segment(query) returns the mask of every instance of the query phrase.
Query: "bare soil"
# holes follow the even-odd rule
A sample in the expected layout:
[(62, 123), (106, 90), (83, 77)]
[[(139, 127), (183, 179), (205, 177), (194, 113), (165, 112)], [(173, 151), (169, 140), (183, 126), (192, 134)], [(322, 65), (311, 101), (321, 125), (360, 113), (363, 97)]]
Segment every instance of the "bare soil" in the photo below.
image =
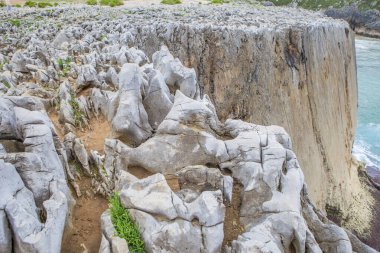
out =
[(62, 126), (59, 122), (59, 116), (57, 111), (53, 110), (52, 110), (48, 112), (48, 115), (53, 124), (57, 134), (60, 140), (63, 141), (64, 135), (64, 130)]
[[(127, 171), (139, 179), (142, 179), (150, 176), (154, 174), (154, 173), (151, 172), (142, 167), (136, 166), (129, 166)], [(179, 191), (180, 189), (179, 181), (175, 175), (165, 175), (166, 180), (170, 188), (175, 192)]]
[(62, 242), (62, 253), (79, 253), (83, 252), (90, 253), (96, 253), (98, 252), (101, 240), (101, 229), (100, 216), (108, 207), (108, 203), (106, 199), (100, 195), (96, 195), (92, 194), (91, 183), (91, 179), (83, 177), (81, 181), (77, 181), (82, 193), (84, 193), (81, 197), (76, 199), (76, 204), (71, 215), (72, 227), (67, 227), (65, 230)]
[(237, 239), (238, 235), (245, 231), (243, 226), (240, 222), (240, 215), (241, 197), (240, 195), (243, 189), (243, 186), (234, 180), (232, 199), (231, 203), (228, 205), (226, 205), (226, 211), (224, 225), (224, 239), (222, 245), (222, 250), (226, 245), (230, 246), (232, 241), (236, 239)]
[(94, 118), (91, 119), (89, 123), (91, 129), (87, 129), (83, 132), (78, 130), (76, 134), (78, 138), (80, 138), (85, 147), (87, 151), (88, 152), (92, 150), (95, 150), (102, 154), (104, 153), (104, 145), (105, 139), (109, 137), (111, 130), (110, 126), (107, 120), (106, 120), (103, 116), (98, 119)]

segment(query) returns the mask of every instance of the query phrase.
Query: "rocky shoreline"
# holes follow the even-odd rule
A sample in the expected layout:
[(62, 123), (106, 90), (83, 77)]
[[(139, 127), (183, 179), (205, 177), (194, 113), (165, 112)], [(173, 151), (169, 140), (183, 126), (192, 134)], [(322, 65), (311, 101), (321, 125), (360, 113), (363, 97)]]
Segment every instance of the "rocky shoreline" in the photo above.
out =
[[(60, 252), (62, 248), (70, 252), (70, 242), (75, 250), (97, 249), (101, 252), (128, 252), (128, 241), (119, 237), (109, 209), (99, 217), (87, 217), (84, 205), (106, 208), (104, 200), (96, 202), (95, 198), (106, 198), (118, 191), (121, 204), (138, 225), (147, 252), (378, 252), (358, 241), (355, 236), (331, 222), (310, 198), (315, 197), (321, 206), (328, 201), (335, 203), (344, 198), (344, 190), (334, 191), (334, 179), (343, 178), (354, 188), (356, 171), (349, 177), (340, 173), (338, 165), (346, 166), (346, 148), (352, 140), (355, 112), (351, 104), (356, 104), (354, 64), (351, 54), (353, 34), (345, 23), (327, 18), (319, 14), (287, 8), (256, 9), (238, 6), (201, 6), (134, 8), (106, 8), (75, 5), (42, 10), (23, 8), (11, 13), (1, 10), (0, 36), (0, 200), (0, 252)], [(307, 167), (307, 178), (327, 178), (328, 182), (311, 182), (311, 197), (290, 136), (284, 128), (274, 125), (265, 126), (252, 123), (255, 119), (265, 123), (278, 120), (295, 133), (309, 124), (304, 134), (295, 135), (297, 147), (317, 148), (312, 158), (308, 152), (302, 153)], [(325, 115), (318, 110), (319, 103), (342, 112), (340, 124), (343, 136), (329, 135), (322, 122), (334, 122), (336, 115)], [(71, 221), (80, 223), (97, 218), (97, 225), (85, 227), (100, 232), (90, 241), (80, 242), (72, 233), (85, 237), (94, 232), (68, 229)], [(341, 64), (337, 64), (326, 54), (340, 49)], [(332, 43), (315, 44), (315, 38), (330, 38)], [(337, 95), (340, 103), (336, 104), (336, 97), (312, 94), (317, 91)], [(337, 89), (324, 90), (326, 81), (336, 85)], [(326, 183), (326, 193), (316, 194), (322, 183)], [(296, 108), (304, 108), (304, 117), (294, 114)], [(335, 155), (342, 155), (342, 161), (331, 160)], [(335, 138), (333, 147), (325, 143)], [(65, 245), (61, 245), (65, 227)], [(314, 65), (325, 61), (323, 67)], [(317, 47), (326, 53), (315, 52)]]
[(329, 8), (324, 12), (327, 16), (338, 19), (343, 19), (347, 21), (356, 34), (363, 36), (375, 38), (380, 38), (380, 10), (360, 10), (354, 5), (351, 6), (347, 6), (339, 9)]

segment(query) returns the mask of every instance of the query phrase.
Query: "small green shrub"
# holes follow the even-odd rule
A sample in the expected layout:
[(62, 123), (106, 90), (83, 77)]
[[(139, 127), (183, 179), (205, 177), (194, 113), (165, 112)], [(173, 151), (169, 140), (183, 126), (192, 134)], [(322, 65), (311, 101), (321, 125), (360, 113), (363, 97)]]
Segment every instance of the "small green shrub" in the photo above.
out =
[(27, 1), (26, 1), (24, 5), (24, 6), (31, 7), (36, 7), (37, 5), (37, 3), (33, 1), (29, 1), (31, 0)]
[(180, 4), (183, 2), (180, 0), (162, 0), (161, 3), (164, 4), (171, 5)]
[(128, 244), (129, 251), (135, 253), (145, 253), (145, 246), (144, 242), (141, 238), (138, 225), (136, 224), (130, 216), (127, 210), (122, 206), (118, 193), (114, 193), (109, 199), (109, 203), (111, 215), (111, 219), (117, 233), (117, 236), (126, 240)]
[(123, 5), (123, 0), (100, 0), (100, 5), (113, 7)]
[(40, 8), (51, 7), (53, 6), (51, 3), (47, 2), (40, 2), (36, 5)]
[(96, 5), (97, 4), (97, 0), (87, 0), (86, 4), (87, 3), (89, 5)]
[(73, 115), (74, 121), (75, 126), (80, 126), (84, 116), (82, 112), (79, 107), (79, 105), (74, 95), (71, 95), (69, 102), (69, 103), (72, 108)]
[(13, 6), (17, 8), (23, 7), (19, 4), (17, 4), (15, 5)]
[(21, 20), (19, 19), (11, 19), (9, 20), (8, 20), (12, 26), (20, 27), (21, 25)]
[(6, 81), (3, 81), (4, 86), (8, 89), (10, 88), (10, 84)]
[(211, 3), (214, 4), (223, 4), (224, 2), (224, 0), (211, 0)]
[(5, 7), (6, 5), (4, 1), (2, 0), (0, 0), (0, 7)]
[(59, 58), (57, 61), (58, 65), (61, 70), (59, 73), (60, 76), (65, 77), (67, 76), (71, 69), (71, 68), (70, 64), (71, 60), (68, 56), (68, 58), (64, 59)]

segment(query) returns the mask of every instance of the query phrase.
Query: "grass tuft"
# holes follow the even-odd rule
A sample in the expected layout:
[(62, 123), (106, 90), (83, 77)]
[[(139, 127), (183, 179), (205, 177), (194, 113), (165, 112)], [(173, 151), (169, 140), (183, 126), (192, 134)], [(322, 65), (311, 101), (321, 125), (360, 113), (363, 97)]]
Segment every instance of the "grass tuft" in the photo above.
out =
[(10, 88), (10, 84), (6, 81), (4, 81), (6, 80), (2, 81), (5, 87), (8, 89)]
[(89, 5), (97, 5), (97, 0), (87, 0), (86, 4), (87, 3)]
[(80, 126), (84, 116), (82, 112), (79, 107), (79, 105), (74, 95), (71, 95), (71, 97), (69, 101), (70, 106), (72, 107), (74, 122), (75, 126)]
[(109, 199), (109, 203), (111, 215), (111, 219), (117, 233), (117, 236), (126, 240), (128, 244), (129, 251), (135, 253), (145, 253), (145, 246), (144, 242), (141, 238), (138, 225), (136, 224), (130, 216), (127, 210), (122, 206), (118, 193), (114, 193)]
[(42, 8), (48, 7), (52, 7), (54, 5), (48, 2), (39, 2), (37, 5), (37, 7)]
[[(123, 0), (100, 0), (100, 5), (113, 7), (122, 5), (124, 4)], [(97, 0), (87, 0), (87, 4), (90, 5), (96, 5), (98, 3)]]
[(31, 7), (36, 7), (37, 5), (37, 3), (33, 1), (26, 1), (24, 5), (24, 6)]
[(13, 26), (20, 27), (21, 25), (21, 20), (19, 19), (11, 19), (7, 21)]
[(164, 4), (171, 5), (180, 4), (183, 2), (180, 0), (162, 0), (161, 3)]
[(225, 3), (224, 0), (211, 0), (211, 3), (214, 4), (221, 4)]
[(68, 58), (64, 59), (59, 58), (57, 61), (58, 65), (61, 70), (59, 73), (60, 76), (65, 77), (68, 75), (71, 69), (71, 68), (70, 64), (71, 60), (69, 56)]

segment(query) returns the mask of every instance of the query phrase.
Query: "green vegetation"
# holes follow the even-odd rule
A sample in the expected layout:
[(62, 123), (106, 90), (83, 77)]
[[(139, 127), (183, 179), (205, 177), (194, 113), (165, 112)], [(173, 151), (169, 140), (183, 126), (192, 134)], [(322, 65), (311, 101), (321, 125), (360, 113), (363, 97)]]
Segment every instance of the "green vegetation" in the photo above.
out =
[(42, 8), (49, 7), (58, 6), (58, 3), (57, 2), (53, 3), (49, 2), (39, 2), (28, 0), (29, 1), (25, 2), (24, 6), (29, 7), (35, 7)]
[(107, 39), (107, 36), (103, 34), (100, 36), (100, 40), (103, 41)]
[[(300, 7), (307, 9), (315, 10), (326, 9), (330, 7), (341, 8), (339, 7), (347, 6), (352, 4), (356, 4), (360, 10), (373, 9), (375, 9), (380, 10), (380, 1), (366, 0), (311, 0), (271, 0), (269, 1), (278, 6), (282, 6), (287, 5), (293, 3), (295, 3)], [(259, 1), (263, 1), (265, 0), (261, 0)]]
[(39, 2), (37, 5), (39, 8), (51, 7), (54, 5), (48, 2)]
[(71, 60), (68, 56), (68, 58), (64, 59), (59, 58), (57, 61), (58, 65), (61, 70), (59, 73), (60, 76), (65, 77), (67, 76), (70, 71), (71, 67), (70, 64)]
[(23, 7), (19, 4), (15, 4), (17, 5), (12, 5), (17, 8)]
[(2, 0), (0, 0), (0, 7), (5, 7), (6, 5), (4, 1)]
[(223, 0), (211, 0), (211, 3), (214, 4), (222, 4), (226, 2)]
[(126, 240), (128, 244), (129, 251), (135, 253), (141, 253), (145, 252), (145, 246), (144, 242), (141, 238), (138, 225), (136, 224), (130, 216), (127, 210), (122, 206), (118, 193), (114, 193), (109, 199), (110, 210), (111, 214), (111, 219), (117, 233), (117, 236)]
[(74, 121), (75, 126), (80, 126), (84, 116), (82, 112), (79, 107), (79, 105), (74, 95), (71, 95), (71, 97), (69, 101), (69, 103), (72, 108), (73, 115)]
[(87, 0), (86, 4), (87, 3), (89, 5), (96, 5), (97, 4), (97, 0)]
[(10, 84), (6, 81), (5, 80), (1, 82), (3, 83), (5, 87), (9, 89), (10, 88)]
[(183, 2), (180, 0), (162, 0), (161, 3), (164, 4), (171, 5), (180, 4)]
[(71, 163), (73, 166), (76, 172), (80, 173), (78, 174), (82, 176), (84, 174), (82, 168), (82, 167), (79, 162), (75, 161), (72, 163)]
[(31, 0), (25, 2), (24, 6), (29, 7), (36, 7), (37, 5), (37, 3), (33, 1), (29, 1)]
[(21, 25), (21, 20), (19, 19), (11, 19), (7, 21), (13, 26), (20, 27)]
[[(100, 0), (100, 5), (113, 7), (123, 5), (123, 0)], [(91, 5), (95, 5), (97, 4), (97, 0), (88, 0), (87, 3), (87, 4)]]

